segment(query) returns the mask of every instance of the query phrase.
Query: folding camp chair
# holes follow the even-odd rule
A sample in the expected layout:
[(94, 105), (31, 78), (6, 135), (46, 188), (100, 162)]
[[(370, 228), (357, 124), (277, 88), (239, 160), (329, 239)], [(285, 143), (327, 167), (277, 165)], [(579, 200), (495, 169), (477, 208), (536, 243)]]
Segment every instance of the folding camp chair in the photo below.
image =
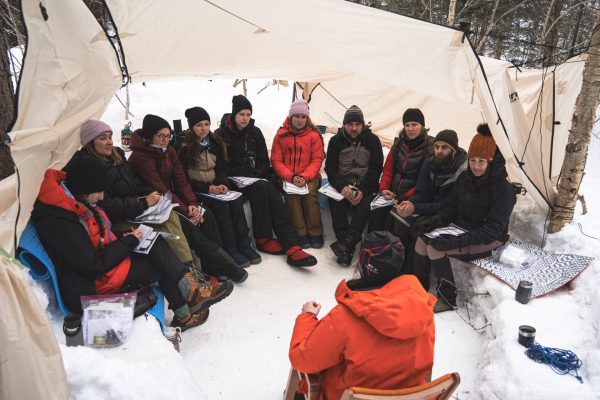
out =
[(284, 400), (293, 400), (298, 389), (302, 379), (306, 380), (308, 389), (307, 395), (305, 396), (306, 400), (318, 400), (320, 393), (320, 389), (318, 381), (318, 375), (312, 374), (303, 373), (291, 368), (290, 371), (287, 384), (284, 393)]
[(355, 387), (345, 390), (340, 400), (434, 400), (447, 400), (460, 383), (460, 375), (455, 372), (443, 376), (433, 381), (421, 385), (403, 389), (389, 390), (383, 390)]

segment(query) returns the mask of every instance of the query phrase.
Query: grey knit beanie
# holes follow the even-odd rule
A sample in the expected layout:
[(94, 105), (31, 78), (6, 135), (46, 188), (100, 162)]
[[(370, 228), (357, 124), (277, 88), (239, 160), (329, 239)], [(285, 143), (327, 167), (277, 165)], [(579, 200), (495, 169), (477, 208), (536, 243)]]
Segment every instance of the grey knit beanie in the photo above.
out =
[(362, 110), (357, 106), (353, 105), (347, 109), (343, 119), (343, 125), (353, 122), (358, 122), (364, 125), (365, 124)]

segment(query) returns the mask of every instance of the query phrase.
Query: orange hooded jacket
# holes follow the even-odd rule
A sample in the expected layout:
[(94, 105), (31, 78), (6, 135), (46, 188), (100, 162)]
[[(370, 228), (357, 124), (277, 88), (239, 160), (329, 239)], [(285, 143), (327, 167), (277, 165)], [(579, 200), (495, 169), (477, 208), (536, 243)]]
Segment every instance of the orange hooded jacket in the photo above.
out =
[(338, 400), (346, 388), (358, 386), (382, 389), (397, 389), (423, 384), (431, 373), (433, 364), (435, 331), (433, 312), (435, 297), (425, 292), (414, 275), (402, 275), (380, 288), (371, 290), (351, 290), (345, 280), (339, 284), (335, 294), (338, 304), (320, 321), (312, 313), (302, 313), (297, 317), (291, 341), (289, 356), (293, 368), (306, 373), (320, 373), (321, 399)]
[(280, 178), (285, 181), (291, 182), (294, 175), (301, 175), (308, 182), (316, 178), (320, 177), (320, 170), (325, 157), (322, 137), (318, 132), (312, 129), (305, 128), (295, 132), (291, 127), (290, 117), (287, 117), (275, 136), (273, 141), (271, 153), (271, 163), (276, 174)]

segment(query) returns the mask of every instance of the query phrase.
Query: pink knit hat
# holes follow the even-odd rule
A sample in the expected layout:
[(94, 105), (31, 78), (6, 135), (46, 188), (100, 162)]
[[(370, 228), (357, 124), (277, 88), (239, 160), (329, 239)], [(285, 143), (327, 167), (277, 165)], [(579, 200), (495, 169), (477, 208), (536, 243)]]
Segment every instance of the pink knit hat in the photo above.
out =
[(105, 123), (101, 121), (95, 120), (88, 120), (81, 126), (80, 135), (80, 142), (83, 147), (102, 134), (108, 132), (113, 133), (111, 127)]
[(292, 103), (289, 112), (289, 117), (293, 116), (294, 115), (303, 115), (309, 117), (309, 108), (308, 103), (304, 100), (297, 100)]

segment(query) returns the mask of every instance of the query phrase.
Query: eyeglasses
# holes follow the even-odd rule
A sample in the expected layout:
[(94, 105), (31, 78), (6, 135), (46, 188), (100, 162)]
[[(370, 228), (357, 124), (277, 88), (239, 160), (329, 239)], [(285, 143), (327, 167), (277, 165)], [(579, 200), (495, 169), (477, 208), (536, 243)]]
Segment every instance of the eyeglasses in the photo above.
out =
[(170, 134), (155, 134), (156, 137), (160, 140), (165, 140), (170, 138)]

